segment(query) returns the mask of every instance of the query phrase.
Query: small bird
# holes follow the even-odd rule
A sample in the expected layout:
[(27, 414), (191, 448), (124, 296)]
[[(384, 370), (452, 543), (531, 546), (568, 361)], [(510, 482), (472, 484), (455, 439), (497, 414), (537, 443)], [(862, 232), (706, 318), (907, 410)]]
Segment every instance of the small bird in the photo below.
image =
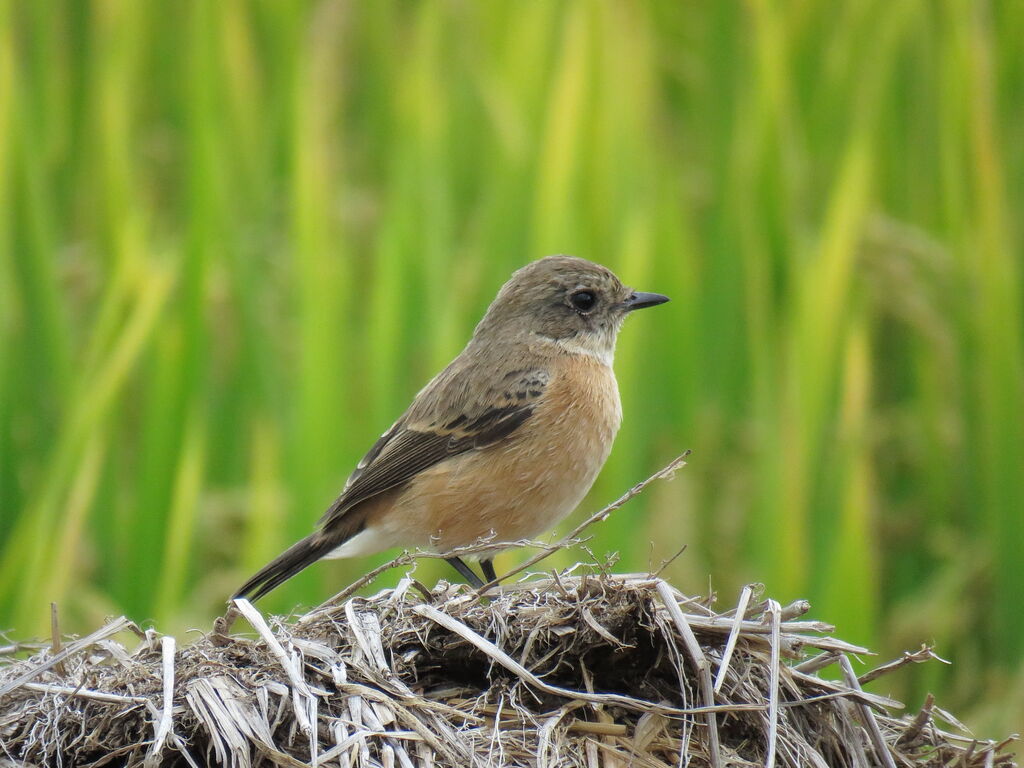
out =
[[(296, 543), (243, 584), (236, 596), (258, 599), (319, 559), (367, 555), (397, 546), (422, 548), (443, 553), (484, 540), (500, 543), (532, 538), (554, 526), (582, 501), (606, 460), (621, 421), (620, 397), (612, 366), (617, 333), (629, 312), (669, 301), (664, 295), (631, 291), (607, 268), (580, 258), (558, 255), (536, 260), (517, 270), (501, 288), (464, 350), (419, 392), (407, 410), (372, 446), (310, 535)], [(484, 583), (458, 556), (447, 559), (474, 587)], [(481, 570), (488, 581), (497, 580), (492, 562), (498, 546), (480, 555)]]

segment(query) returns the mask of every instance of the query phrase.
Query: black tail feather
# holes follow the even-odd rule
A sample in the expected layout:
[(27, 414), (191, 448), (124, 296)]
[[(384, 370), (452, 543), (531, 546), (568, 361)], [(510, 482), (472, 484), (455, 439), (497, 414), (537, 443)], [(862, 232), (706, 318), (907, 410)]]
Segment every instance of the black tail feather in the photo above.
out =
[(235, 594), (235, 598), (247, 598), (251, 601), (257, 600), (274, 589), (285, 581), (326, 555), (340, 543), (332, 538), (317, 532), (299, 541), (249, 579)]

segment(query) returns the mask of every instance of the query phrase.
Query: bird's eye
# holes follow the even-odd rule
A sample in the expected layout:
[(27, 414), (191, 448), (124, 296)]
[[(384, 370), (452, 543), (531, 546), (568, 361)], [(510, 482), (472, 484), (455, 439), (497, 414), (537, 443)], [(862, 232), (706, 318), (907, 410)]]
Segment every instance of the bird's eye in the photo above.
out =
[(570, 302), (577, 311), (586, 312), (593, 308), (597, 301), (595, 294), (589, 291), (581, 290), (573, 293), (570, 297)]

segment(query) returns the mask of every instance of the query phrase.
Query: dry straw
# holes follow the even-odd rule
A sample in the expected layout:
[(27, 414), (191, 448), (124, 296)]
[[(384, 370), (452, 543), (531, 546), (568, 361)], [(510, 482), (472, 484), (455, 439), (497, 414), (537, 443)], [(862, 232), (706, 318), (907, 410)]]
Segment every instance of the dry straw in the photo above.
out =
[[(401, 766), (715, 766), (977, 767), (1013, 765), (1003, 743), (977, 741), (929, 698), (916, 717), (896, 717), (898, 703), (861, 689), (865, 682), (904, 664), (933, 658), (926, 648), (857, 678), (849, 659), (869, 652), (832, 636), (832, 626), (801, 618), (809, 606), (803, 602), (784, 607), (747, 587), (734, 610), (716, 611), (712, 599), (688, 597), (654, 574), (611, 574), (605, 567), (578, 567), (536, 576), (482, 593), (443, 581), (431, 591), (407, 575), (398, 586), (364, 598), (345, 592), (310, 614), (290, 619), (266, 618), (246, 601), (235, 601), (234, 612), (247, 620), (255, 633), (230, 634), (230, 619), (187, 647), (122, 618), (81, 639), (43, 648), (30, 658), (16, 661), (13, 647), (0, 674), (0, 766)], [(640, 491), (647, 480), (571, 533), (566, 542)], [(139, 638), (133, 649), (113, 639), (127, 629)], [(828, 666), (838, 669), (842, 682), (818, 676)], [(682, 464), (681, 458), (654, 477), (664, 476)]]

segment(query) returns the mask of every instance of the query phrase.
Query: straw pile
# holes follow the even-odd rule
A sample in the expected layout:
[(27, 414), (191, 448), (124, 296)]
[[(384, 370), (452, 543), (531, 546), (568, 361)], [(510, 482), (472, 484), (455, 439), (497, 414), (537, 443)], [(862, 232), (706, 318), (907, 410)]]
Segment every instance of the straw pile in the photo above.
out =
[[(935, 658), (927, 647), (857, 678), (849, 658), (869, 652), (831, 636), (832, 626), (801, 618), (810, 607), (805, 601), (783, 607), (746, 586), (733, 610), (718, 612), (712, 599), (688, 597), (654, 574), (612, 574), (607, 563), (508, 581), (556, 550), (583, 542), (579, 533), (609, 516), (655, 480), (668, 477), (685, 463), (686, 453), (603, 509), (505, 576), (480, 591), (443, 581), (431, 591), (408, 575), (394, 588), (366, 598), (352, 596), (386, 568), (410, 565), (424, 553), (404, 554), (367, 575), (312, 613), (289, 619), (266, 618), (248, 602), (240, 599), (212, 631), (187, 647), (120, 617), (91, 635), (61, 646), (58, 639), (21, 661), (18, 646), (0, 647), (0, 768), (58, 766), (332, 766), (465, 768), (469, 766), (696, 767), (754, 766), (987, 768), (1014, 765), (1004, 742), (979, 742), (929, 698), (916, 716), (898, 718), (899, 703), (862, 690), (862, 684), (902, 665)], [(236, 617), (245, 617), (254, 632), (230, 633)], [(484, 541), (453, 554), (466, 555), (496, 547)], [(827, 667), (839, 670), (843, 683), (818, 676)], [(132, 649), (117, 640), (127, 632), (138, 638)]]
[[(783, 607), (747, 587), (733, 611), (717, 612), (710, 600), (687, 597), (656, 576), (585, 572), (579, 567), (478, 594), (466, 586), (442, 582), (431, 591), (410, 578), (369, 598), (349, 597), (292, 620), (266, 619), (245, 600), (235, 605), (255, 631), (244, 634), (214, 631), (186, 647), (121, 618), (54, 653), (51, 648), (0, 668), (0, 763), (21, 766), (440, 766), (851, 766), (1010, 766), (1004, 746), (946, 732), (937, 723), (959, 724), (929, 701), (916, 717), (896, 718), (897, 703), (861, 690), (861, 684), (886, 670), (931, 656), (925, 649), (857, 679), (848, 658), (868, 652), (829, 635), (831, 626), (801, 619), (806, 603)], [(131, 629), (140, 639), (131, 651), (112, 637)], [(842, 671), (844, 682), (827, 681), (816, 673), (830, 665)]]

